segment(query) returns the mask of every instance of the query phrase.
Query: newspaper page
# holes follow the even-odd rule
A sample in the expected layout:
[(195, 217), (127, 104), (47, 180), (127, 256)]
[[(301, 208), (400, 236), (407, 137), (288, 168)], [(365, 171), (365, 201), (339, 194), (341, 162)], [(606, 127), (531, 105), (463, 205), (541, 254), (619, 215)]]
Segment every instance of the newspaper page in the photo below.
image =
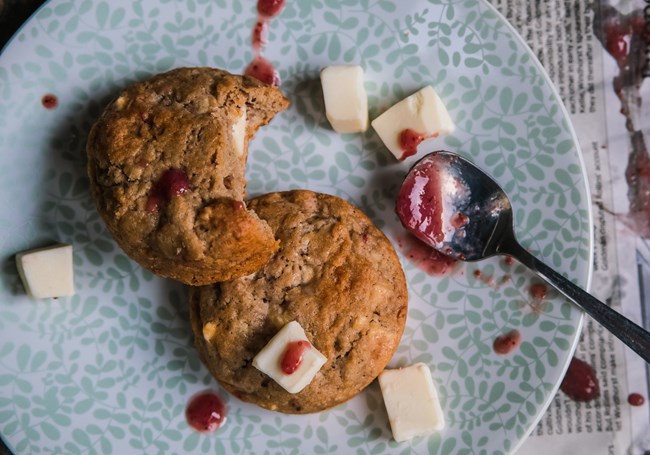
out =
[[(650, 0), (619, 1), (511, 0), (491, 0), (492, 4), (511, 22), (538, 57), (553, 81), (570, 115), (580, 142), (592, 196), (594, 220), (594, 272), (591, 289), (594, 295), (645, 328), (650, 328), (650, 154), (650, 82), (643, 83), (650, 75)], [(649, 370), (647, 364), (612, 335), (588, 317), (575, 355), (595, 368), (600, 386), (600, 396), (596, 400), (579, 403), (559, 392), (533, 433), (519, 451), (521, 455), (552, 454), (650, 454)]]

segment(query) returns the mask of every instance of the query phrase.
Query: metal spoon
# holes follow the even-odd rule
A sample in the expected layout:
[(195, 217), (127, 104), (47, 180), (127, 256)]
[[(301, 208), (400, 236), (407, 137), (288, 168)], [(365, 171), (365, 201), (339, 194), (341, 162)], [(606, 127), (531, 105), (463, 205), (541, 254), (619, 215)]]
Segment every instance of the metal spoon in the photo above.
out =
[(496, 255), (510, 255), (547, 281), (642, 357), (646, 362), (650, 363), (650, 333), (601, 302), (532, 255), (518, 243), (514, 233), (512, 206), (507, 196), (494, 180), (473, 164), (457, 155), (446, 152), (433, 152), (417, 162), (409, 172), (400, 190), (396, 206), (396, 211), (404, 227), (421, 240), (444, 254), (463, 261), (475, 261)]

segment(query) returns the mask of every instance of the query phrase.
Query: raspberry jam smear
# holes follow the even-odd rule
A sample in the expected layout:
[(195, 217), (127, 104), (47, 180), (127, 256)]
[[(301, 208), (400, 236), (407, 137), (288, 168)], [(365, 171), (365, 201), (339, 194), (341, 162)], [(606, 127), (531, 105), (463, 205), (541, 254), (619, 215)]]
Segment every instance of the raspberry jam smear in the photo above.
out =
[(295, 341), (288, 343), (281, 360), (281, 368), (284, 373), (288, 375), (294, 373), (301, 365), (306, 350), (311, 349), (311, 344), (307, 341), (301, 340), (299, 341)]
[(165, 171), (158, 181), (153, 186), (146, 204), (146, 210), (150, 212), (155, 212), (159, 210), (163, 204), (167, 203), (174, 197), (188, 192), (191, 188), (191, 184), (187, 175), (183, 170), (173, 168)]
[[(639, 112), (642, 100), (641, 88), (646, 78), (650, 76), (648, 69), (648, 44), (650, 40), (650, 29), (647, 17), (648, 5), (647, 0), (645, 9), (637, 8), (625, 15), (607, 2), (602, 2), (594, 9), (593, 28), (594, 34), (618, 65), (618, 74), (613, 78), (612, 87), (620, 102), (620, 112), (624, 117), (629, 139), (628, 147), (623, 148), (629, 151), (625, 175), (628, 186), (627, 198), (629, 205), (627, 221), (640, 237), (650, 238), (650, 174), (650, 152), (644, 136), (644, 117)], [(614, 159), (623, 160), (623, 155), (616, 155)]]
[(421, 270), (431, 276), (444, 276), (454, 274), (459, 268), (459, 261), (434, 249), (410, 234), (404, 235), (396, 235), (398, 247), (408, 260)]
[(571, 361), (570, 365), (562, 382), (560, 388), (570, 399), (580, 402), (586, 402), (596, 399), (600, 393), (598, 380), (595, 371), (592, 366), (581, 360), (574, 357)]
[(189, 425), (198, 432), (205, 433), (213, 432), (220, 428), (226, 421), (227, 410), (223, 401), (219, 395), (211, 391), (204, 391), (192, 397), (187, 405), (185, 413), (186, 419)]

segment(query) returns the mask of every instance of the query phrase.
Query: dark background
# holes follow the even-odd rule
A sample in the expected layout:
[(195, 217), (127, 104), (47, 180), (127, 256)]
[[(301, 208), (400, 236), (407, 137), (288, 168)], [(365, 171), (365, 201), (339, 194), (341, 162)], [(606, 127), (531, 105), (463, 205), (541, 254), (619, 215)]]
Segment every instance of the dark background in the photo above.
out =
[[(0, 0), (0, 49), (4, 47), (9, 39), (16, 31), (19, 27), (44, 1), (38, 0)], [(11, 454), (0, 438), (0, 455), (6, 455)]]
[(0, 48), (4, 47), (9, 39), (26, 20), (41, 4), (46, 2), (43, 0), (0, 0)]
[[(46, 2), (43, 0), (0, 0), (0, 49), (4, 48), (8, 41), (18, 29), (31, 15), (41, 4)], [(0, 437), (0, 455), (8, 455), (11, 453), (4, 444)]]

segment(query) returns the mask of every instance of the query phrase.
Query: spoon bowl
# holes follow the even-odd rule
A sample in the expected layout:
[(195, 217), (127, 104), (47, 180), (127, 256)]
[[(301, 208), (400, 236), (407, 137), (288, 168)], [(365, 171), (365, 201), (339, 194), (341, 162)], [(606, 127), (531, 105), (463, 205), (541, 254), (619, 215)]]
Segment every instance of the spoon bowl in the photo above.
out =
[(513, 223), (512, 206), (507, 196), (497, 183), (482, 171), (476, 172), (472, 164), (457, 155), (444, 152), (433, 152), (423, 158), (415, 164), (404, 181), (397, 201), (396, 210), (404, 226), (421, 240), (438, 250), (456, 259), (467, 261), (476, 261), (499, 254), (500, 241), (509, 236)]
[(619, 314), (531, 254), (518, 243), (514, 231), (512, 206), (506, 194), (492, 178), (472, 163), (456, 154), (440, 151), (428, 154), (415, 164), (406, 176), (397, 198), (396, 211), (404, 227), (422, 241), (444, 254), (463, 261), (476, 261), (496, 255), (510, 255), (536, 273), (557, 289), (625, 343), (650, 364), (650, 333)]

